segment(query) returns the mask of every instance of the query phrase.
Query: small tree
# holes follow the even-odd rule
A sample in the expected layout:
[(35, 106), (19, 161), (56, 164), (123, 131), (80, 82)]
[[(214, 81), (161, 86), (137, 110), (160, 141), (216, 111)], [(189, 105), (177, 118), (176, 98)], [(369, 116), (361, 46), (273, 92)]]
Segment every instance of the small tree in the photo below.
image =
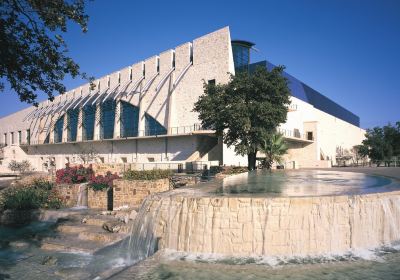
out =
[(203, 126), (215, 130), (217, 135), (222, 137), (224, 143), (228, 146), (234, 146), (235, 152), (240, 155), (247, 155), (248, 159), (248, 170), (255, 170), (256, 156), (259, 146), (264, 142), (265, 138), (272, 134), (278, 125), (286, 121), (287, 113), (290, 102), (290, 92), (288, 87), (286, 78), (282, 76), (284, 68), (282, 65), (269, 71), (263, 67), (259, 67), (252, 73), (243, 71), (231, 76), (229, 82), (224, 85), (204, 84), (204, 93), (194, 105), (194, 111), (199, 113), (199, 117)]
[(12, 160), (9, 164), (8, 167), (11, 171), (15, 172), (24, 173), (31, 170), (31, 165), (29, 161), (25, 160), (21, 162), (17, 162), (16, 160)]
[(270, 170), (273, 164), (273, 163), (277, 163), (281, 164), (283, 159), (283, 155), (287, 154), (288, 147), (284, 140), (283, 135), (279, 133), (275, 133), (270, 136), (266, 138), (259, 148), (261, 152), (265, 154), (265, 158), (262, 162), (262, 166)]
[(78, 154), (79, 158), (83, 161), (83, 164), (87, 164), (94, 161), (97, 158), (98, 154), (97, 152), (92, 145), (86, 148), (82, 148), (79, 152)]
[(353, 155), (353, 159), (357, 166), (359, 165), (359, 161), (362, 161), (363, 166), (368, 155), (369, 152), (368, 147), (367, 147), (363, 145), (354, 145), (351, 151)]

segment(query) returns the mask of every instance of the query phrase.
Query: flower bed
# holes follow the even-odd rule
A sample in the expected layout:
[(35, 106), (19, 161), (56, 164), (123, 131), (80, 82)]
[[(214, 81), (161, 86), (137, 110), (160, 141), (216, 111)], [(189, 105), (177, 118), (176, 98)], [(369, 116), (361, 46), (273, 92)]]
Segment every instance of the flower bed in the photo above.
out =
[(94, 172), (91, 165), (90, 164), (87, 168), (82, 165), (72, 167), (71, 168), (69, 164), (66, 164), (66, 167), (62, 169), (57, 170), (56, 173), (56, 183), (59, 184), (72, 184), (88, 182), (93, 175), (94, 177)]
[(119, 179), (120, 177), (116, 174), (111, 174), (111, 172), (107, 172), (107, 173), (104, 177), (103, 175), (93, 176), (90, 179), (89, 185), (93, 190), (97, 191), (104, 190), (108, 188), (111, 188), (113, 184), (113, 180), (115, 179)]

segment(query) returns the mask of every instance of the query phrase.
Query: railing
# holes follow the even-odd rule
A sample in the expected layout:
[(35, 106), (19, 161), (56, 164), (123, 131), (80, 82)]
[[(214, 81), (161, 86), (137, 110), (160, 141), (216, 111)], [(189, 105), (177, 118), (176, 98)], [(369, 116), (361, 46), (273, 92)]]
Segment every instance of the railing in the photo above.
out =
[(282, 134), (283, 134), (284, 137), (296, 138), (306, 140), (313, 141), (314, 139), (313, 137), (309, 137), (307, 134), (299, 133), (301, 132), (297, 129), (290, 130), (282, 128), (278, 128), (277, 131)]
[(189, 126), (172, 127), (168, 129), (149, 129), (136, 131), (128, 136), (124, 137), (123, 136), (110, 138), (104, 138), (102, 134), (94, 134), (93, 139), (89, 139), (85, 136), (77, 136), (75, 141), (70, 141), (65, 137), (63, 137), (62, 142), (53, 141), (56, 139), (50, 139), (48, 143), (44, 143), (44, 140), (39, 141), (37, 140), (31, 140), (30, 144), (25, 141), (21, 143), (22, 146), (31, 145), (39, 145), (56, 144), (71, 143), (89, 141), (115, 140), (122, 139), (127, 139), (141, 137), (153, 137), (162, 136), (179, 135), (183, 135), (192, 133), (198, 131), (206, 131), (210, 129), (202, 127), (201, 124), (194, 124)]

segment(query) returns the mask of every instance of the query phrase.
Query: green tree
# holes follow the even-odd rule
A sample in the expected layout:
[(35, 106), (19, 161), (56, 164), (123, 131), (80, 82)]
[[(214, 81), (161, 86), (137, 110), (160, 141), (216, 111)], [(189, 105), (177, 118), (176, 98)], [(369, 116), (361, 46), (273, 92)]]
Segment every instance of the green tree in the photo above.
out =
[(259, 147), (269, 135), (273, 134), (277, 126), (286, 121), (288, 106), (290, 103), (290, 93), (286, 79), (282, 75), (284, 68), (282, 65), (269, 71), (262, 67), (258, 67), (253, 73), (243, 72), (239, 72), (235, 75), (231, 75), (230, 80), (227, 84), (204, 84), (204, 93), (195, 104), (194, 111), (198, 112), (203, 126), (216, 130), (216, 135), (222, 137), (224, 143), (228, 146), (234, 146), (235, 152), (241, 155), (247, 155), (248, 159), (248, 169), (251, 170), (255, 169), (256, 161), (256, 155)]
[[(63, 93), (67, 90), (61, 82), (67, 74), (73, 77), (80, 76), (87, 79), (85, 74), (81, 72), (77, 63), (67, 56), (68, 48), (62, 36), (67, 30), (67, 23), (71, 21), (79, 25), (83, 32), (87, 31), (88, 16), (84, 13), (85, 0), (1, 0), (0, 5), (0, 78), (7, 80), (11, 88), (18, 94), (21, 101), (37, 105), (37, 96), (36, 91), (41, 91), (47, 94), (50, 100), (54, 99), (54, 93)], [(0, 91), (4, 90), (4, 83), (0, 81)]]
[(400, 157), (400, 122), (397, 122), (395, 127), (390, 124), (382, 127), (375, 127), (371, 129), (367, 129), (366, 138), (363, 142), (363, 145), (369, 150), (368, 155), (371, 160), (379, 166), (383, 161), (385, 164), (390, 166), (390, 163), (394, 157)]
[(274, 133), (265, 139), (262, 143), (259, 148), (262, 153), (264, 153), (265, 157), (265, 158), (262, 162), (262, 166), (270, 170), (274, 162), (277, 163), (281, 164), (283, 159), (283, 155), (287, 154), (288, 147), (284, 139), (282, 134), (278, 133)]

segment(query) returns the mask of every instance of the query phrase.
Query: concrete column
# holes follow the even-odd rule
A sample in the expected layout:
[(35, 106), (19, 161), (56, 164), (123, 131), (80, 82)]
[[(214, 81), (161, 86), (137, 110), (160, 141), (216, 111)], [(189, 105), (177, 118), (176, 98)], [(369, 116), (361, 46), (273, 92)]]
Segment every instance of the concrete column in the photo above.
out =
[(144, 96), (142, 92), (143, 84), (143, 82), (139, 87), (139, 104), (138, 108), (139, 106), (138, 130), (138, 136), (143, 136), (146, 134), (144, 133), (145, 127), (145, 113), (143, 107), (143, 102)]
[(67, 111), (63, 116), (64, 119), (63, 124), (62, 138), (62, 142), (68, 142), (68, 116)]
[(77, 126), (78, 124), (77, 133), (77, 141), (82, 141), (83, 139), (83, 108), (79, 108), (78, 118), (78, 122)]
[(97, 103), (96, 106), (95, 120), (94, 135), (94, 140), (98, 140), (102, 137), (100, 137), (101, 125), (101, 104)]
[(115, 113), (114, 130), (114, 137), (112, 138), (120, 138), (121, 136), (121, 115), (122, 105), (120, 101), (118, 101), (116, 105)]

